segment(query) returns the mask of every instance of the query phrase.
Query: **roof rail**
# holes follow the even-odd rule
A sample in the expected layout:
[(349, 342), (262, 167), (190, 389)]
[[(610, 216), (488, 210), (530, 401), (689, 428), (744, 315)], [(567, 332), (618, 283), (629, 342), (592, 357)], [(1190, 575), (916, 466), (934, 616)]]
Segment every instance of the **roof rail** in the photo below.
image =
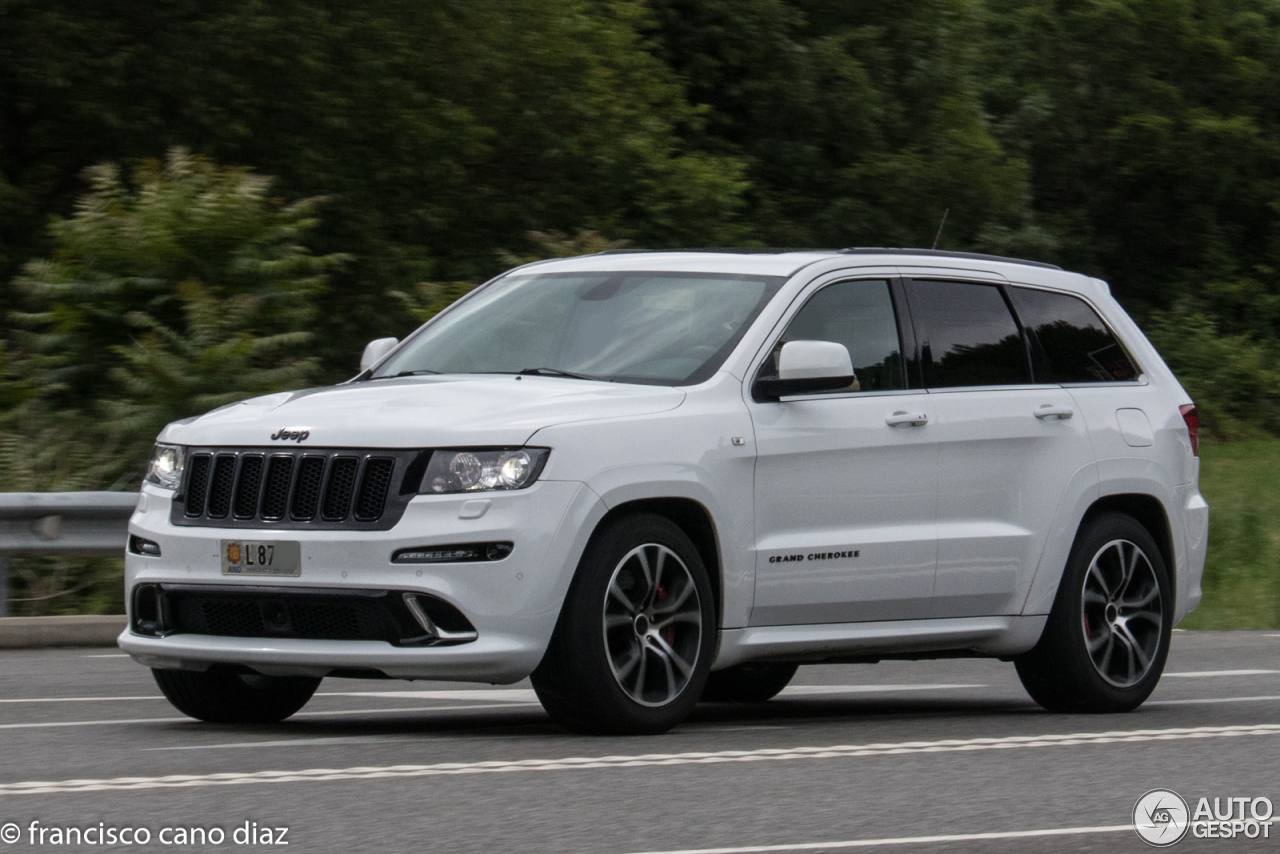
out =
[(903, 254), (958, 258), (993, 261), (1018, 264), (1056, 270), (1063, 270), (1060, 266), (1048, 263), (988, 254), (954, 251), (910, 248), (868, 247), (852, 247), (839, 250), (842, 254)]
[(599, 255), (678, 252), (693, 253), (754, 254), (817, 253), (860, 254), (900, 254), (972, 259), (1010, 263), (1062, 271), (1060, 266), (1048, 263), (996, 255), (956, 251), (898, 247), (852, 247), (841, 249), (786, 247), (724, 247), (718, 248), (645, 249), (637, 248), (608, 249), (594, 254)]

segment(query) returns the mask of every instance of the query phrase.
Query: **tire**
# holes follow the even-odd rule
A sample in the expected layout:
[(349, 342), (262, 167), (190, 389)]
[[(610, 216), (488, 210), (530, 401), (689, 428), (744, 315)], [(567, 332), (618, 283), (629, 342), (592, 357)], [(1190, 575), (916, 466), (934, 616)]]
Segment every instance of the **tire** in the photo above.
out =
[(1090, 520), (1079, 530), (1041, 639), (1032, 650), (1014, 659), (1018, 675), (1032, 699), (1049, 711), (1075, 713), (1115, 713), (1131, 711), (1147, 699), (1160, 679), (1168, 654), (1173, 621), (1174, 594), (1167, 568), (1156, 542), (1144, 526), (1128, 514), (1109, 512)]
[(569, 730), (589, 734), (655, 734), (665, 732), (686, 718), (702, 694), (714, 652), (717, 626), (711, 583), (698, 551), (680, 528), (666, 518), (647, 512), (615, 519), (594, 534), (582, 558), (548, 650), (531, 677), (537, 695), (552, 719)]
[(307, 703), (320, 684), (320, 678), (298, 677), (274, 677), (240, 673), (226, 669), (212, 668), (206, 672), (153, 669), (153, 675), (162, 692), (174, 707), (188, 716), (210, 723), (231, 723), (242, 724), (279, 722), (293, 715)]
[(777, 662), (750, 662), (710, 673), (701, 698), (702, 702), (735, 703), (762, 703), (771, 699), (787, 686), (798, 670), (798, 664)]

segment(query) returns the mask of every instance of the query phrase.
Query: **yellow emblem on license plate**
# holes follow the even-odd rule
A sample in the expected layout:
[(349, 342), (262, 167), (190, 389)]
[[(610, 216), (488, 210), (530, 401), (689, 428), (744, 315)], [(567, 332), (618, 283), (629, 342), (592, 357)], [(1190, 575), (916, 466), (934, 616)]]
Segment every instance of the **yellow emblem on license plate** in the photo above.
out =
[(226, 548), (226, 553), (227, 561), (232, 564), (238, 564), (241, 560), (241, 547), (239, 543), (229, 543)]

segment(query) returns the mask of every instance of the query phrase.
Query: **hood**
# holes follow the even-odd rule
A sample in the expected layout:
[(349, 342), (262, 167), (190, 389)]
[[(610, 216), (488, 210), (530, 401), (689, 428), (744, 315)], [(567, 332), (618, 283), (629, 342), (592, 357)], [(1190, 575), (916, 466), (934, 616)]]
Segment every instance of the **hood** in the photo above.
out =
[(326, 388), (274, 394), (226, 406), (199, 417), (171, 424), (161, 433), (159, 441), (198, 446), (267, 446), (411, 448), (524, 444), (538, 429), (575, 421), (644, 415), (673, 409), (682, 403), (686, 393), (675, 388), (546, 377), (499, 375), (443, 375), (355, 382)]

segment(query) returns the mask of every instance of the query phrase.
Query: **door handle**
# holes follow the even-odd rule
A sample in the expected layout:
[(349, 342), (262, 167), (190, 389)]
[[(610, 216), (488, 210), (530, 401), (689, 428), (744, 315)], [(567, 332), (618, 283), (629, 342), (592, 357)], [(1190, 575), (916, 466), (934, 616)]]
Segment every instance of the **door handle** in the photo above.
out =
[(893, 427), (902, 425), (917, 426), (923, 426), (927, 425), (929, 419), (927, 414), (923, 413), (910, 413), (903, 411), (897, 411), (886, 417), (886, 425)]
[(1064, 406), (1057, 406), (1049, 404), (1044, 404), (1033, 413), (1037, 419), (1056, 418), (1059, 420), (1065, 420), (1073, 417), (1074, 413), (1072, 408)]

